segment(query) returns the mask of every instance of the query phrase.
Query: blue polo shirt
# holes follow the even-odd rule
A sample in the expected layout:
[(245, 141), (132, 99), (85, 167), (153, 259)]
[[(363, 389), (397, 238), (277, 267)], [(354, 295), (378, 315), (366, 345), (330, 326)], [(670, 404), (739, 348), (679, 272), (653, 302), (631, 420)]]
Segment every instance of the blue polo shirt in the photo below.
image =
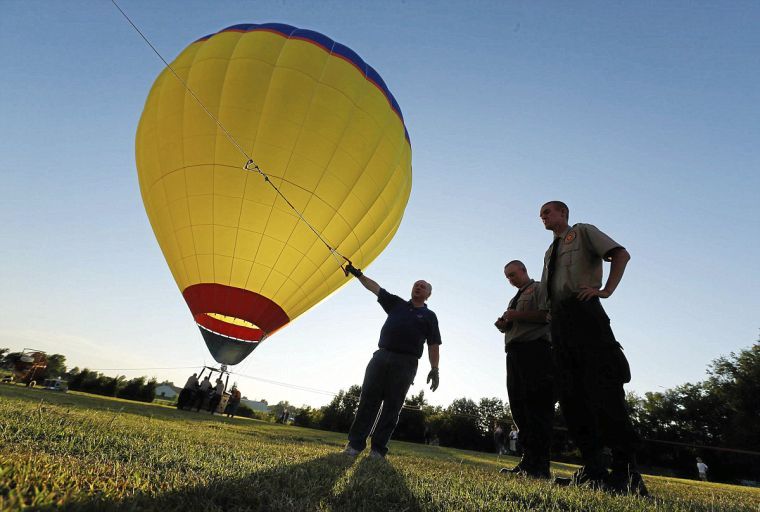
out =
[(378, 302), (386, 312), (388, 316), (381, 330), (379, 344), (379, 348), (398, 353), (413, 355), (420, 359), (423, 352), (423, 346), (426, 341), (430, 345), (438, 345), (442, 344), (436, 315), (424, 305), (420, 307), (415, 307), (410, 300), (405, 300), (381, 288), (378, 294)]

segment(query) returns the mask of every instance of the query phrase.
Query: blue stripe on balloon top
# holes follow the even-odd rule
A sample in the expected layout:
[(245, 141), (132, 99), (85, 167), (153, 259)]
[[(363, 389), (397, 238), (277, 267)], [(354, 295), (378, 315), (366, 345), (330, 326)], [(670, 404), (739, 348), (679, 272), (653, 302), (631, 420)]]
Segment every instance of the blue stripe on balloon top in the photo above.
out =
[(265, 31), (274, 33), (290, 39), (297, 39), (312, 43), (329, 53), (338, 56), (351, 64), (362, 73), (364, 77), (379, 89), (383, 93), (391, 108), (398, 116), (404, 126), (404, 131), (407, 142), (411, 144), (409, 134), (406, 128), (402, 112), (398, 103), (377, 71), (369, 65), (355, 52), (345, 45), (336, 42), (322, 34), (311, 30), (301, 29), (290, 25), (277, 23), (266, 23), (264, 24), (238, 24), (226, 28), (198, 39), (194, 43), (206, 41), (217, 34), (225, 32), (242, 32)]

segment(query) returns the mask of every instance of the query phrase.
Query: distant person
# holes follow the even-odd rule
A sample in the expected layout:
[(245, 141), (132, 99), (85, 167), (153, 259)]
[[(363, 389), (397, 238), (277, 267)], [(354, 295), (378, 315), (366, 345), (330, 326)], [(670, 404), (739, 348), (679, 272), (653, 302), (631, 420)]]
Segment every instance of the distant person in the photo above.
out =
[(241, 399), (241, 393), (234, 383), (231, 389), (230, 396), (226, 409), (228, 418), (234, 418), (235, 415), (240, 403)]
[(703, 481), (708, 481), (707, 473), (709, 468), (703, 461), (700, 457), (696, 457), (697, 464), (696, 464), (699, 476), (699, 479)]
[(494, 442), (496, 453), (500, 455), (504, 454), (505, 450), (505, 433), (503, 427), (498, 422), (494, 422), (494, 427), (493, 434)]
[(206, 375), (203, 380), (200, 384), (197, 390), (195, 399), (196, 401), (196, 412), (200, 410), (206, 398), (208, 398), (208, 395), (211, 388), (210, 375)]
[(502, 468), (501, 473), (517, 473), (535, 478), (550, 479), (550, 452), (555, 401), (553, 385), (553, 367), (547, 310), (540, 308), (546, 301), (541, 299), (541, 284), (531, 279), (524, 264), (517, 259), (505, 264), (504, 273), (509, 283), (517, 289), (506, 310), (494, 324), (504, 335), (506, 357), (507, 389), (510, 407), (517, 428), (523, 452), (520, 462), (512, 468)]
[(187, 389), (194, 390), (198, 387), (199, 383), (197, 376), (197, 373), (193, 373), (188, 379), (185, 384), (183, 389)]
[(509, 450), (513, 455), (517, 455), (518, 451), (518, 440), (519, 434), (516, 425), (513, 424), (509, 433)]
[(213, 415), (220, 403), (222, 399), (224, 392), (225, 387), (223, 382), (221, 378), (217, 378), (215, 388), (209, 404), (209, 412)]
[(192, 407), (192, 403), (195, 398), (196, 392), (199, 385), (196, 372), (189, 377), (179, 395), (178, 400), (177, 407), (181, 409), (185, 407), (189, 402)]
[(366, 368), (358, 408), (348, 436), (348, 443), (343, 453), (355, 457), (365, 449), (368, 437), (376, 424), (372, 436), (370, 457), (384, 458), (388, 451), (387, 445), (397, 424), (406, 394), (416, 375), (418, 362), (426, 342), (428, 347), (428, 357), (432, 367), (426, 379), (434, 392), (439, 386), (439, 350), (441, 339), (436, 314), (427, 308), (426, 301), (431, 296), (432, 286), (424, 280), (416, 281), (412, 288), (410, 300), (405, 300), (388, 292), (349, 263), (345, 271), (356, 277), (365, 288), (377, 296), (377, 300), (388, 316), (381, 330), (378, 346)]
[[(545, 255), (542, 283), (550, 309), (552, 349), (557, 371), (560, 405), (572, 439), (580, 449), (583, 466), (569, 478), (556, 478), (555, 483), (562, 485), (581, 485), (587, 483), (591, 486), (625, 494), (649, 495), (636, 465), (635, 450), (640, 441), (630, 420), (623, 384), (630, 381), (630, 370), (620, 345), (615, 338), (600, 300), (609, 298), (620, 283), (630, 256), (627, 250), (593, 225), (581, 223), (569, 226), (569, 207), (561, 201), (550, 201), (541, 206), (540, 217), (546, 230), (552, 231), (554, 240)], [(612, 450), (611, 474), (609, 473), (603, 451), (606, 446)], [(603, 261), (611, 262), (606, 282), (602, 288)]]

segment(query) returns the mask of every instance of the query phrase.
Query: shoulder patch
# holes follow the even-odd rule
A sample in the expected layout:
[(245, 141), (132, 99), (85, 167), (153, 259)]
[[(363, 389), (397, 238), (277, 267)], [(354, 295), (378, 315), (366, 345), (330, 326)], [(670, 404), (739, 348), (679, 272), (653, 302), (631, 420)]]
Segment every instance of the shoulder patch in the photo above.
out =
[(564, 240), (565, 245), (573, 242), (577, 236), (577, 234), (575, 230), (571, 230), (566, 236)]
[(533, 293), (535, 289), (535, 286), (530, 286), (524, 290), (522, 295), (529, 295)]

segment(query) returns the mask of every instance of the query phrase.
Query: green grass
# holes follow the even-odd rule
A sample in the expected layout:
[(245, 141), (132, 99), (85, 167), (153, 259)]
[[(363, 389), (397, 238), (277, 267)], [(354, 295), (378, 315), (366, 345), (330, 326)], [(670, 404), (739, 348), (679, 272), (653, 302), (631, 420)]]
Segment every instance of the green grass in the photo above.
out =
[[(345, 442), (345, 435), (244, 419), (233, 420), (159, 406), (73, 393), (65, 394), (0, 384), (0, 510), (162, 510), (220, 511), (225, 510), (457, 511), (492, 510), (587, 511), (760, 510), (760, 489), (747, 488), (659, 477), (645, 477), (654, 498), (619, 497), (588, 489), (558, 488), (548, 483), (498, 475), (498, 468), (514, 462), (512, 458), (394, 441), (386, 463), (363, 457), (353, 460), (338, 453)], [(556, 474), (568, 474), (574, 467), (557, 464), (552, 467)]]

